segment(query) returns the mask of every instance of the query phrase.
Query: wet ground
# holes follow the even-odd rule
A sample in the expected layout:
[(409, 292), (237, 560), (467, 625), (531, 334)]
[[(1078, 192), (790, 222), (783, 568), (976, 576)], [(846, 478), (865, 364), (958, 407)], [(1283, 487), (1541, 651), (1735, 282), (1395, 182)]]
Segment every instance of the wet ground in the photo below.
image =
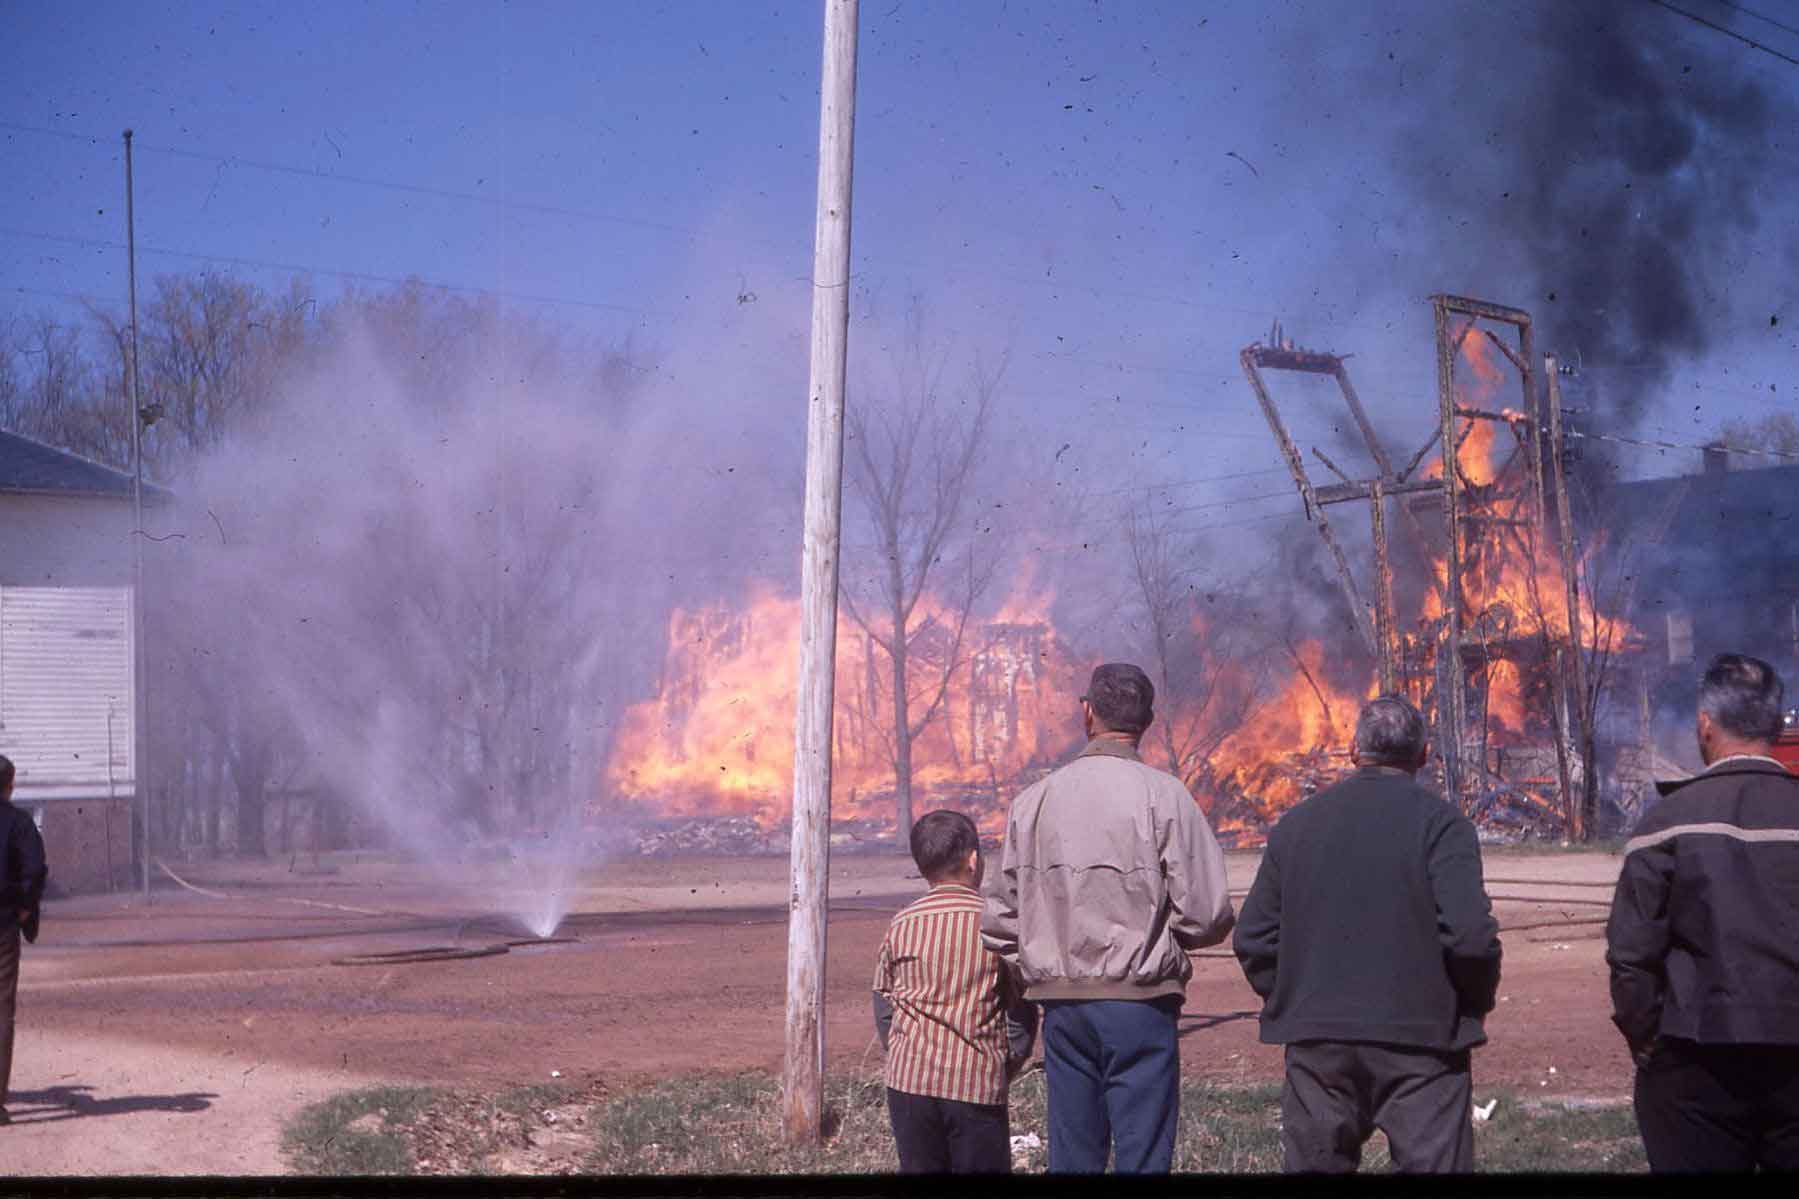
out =
[[(26, 951), (21, 978), (18, 1091), (84, 1084), (105, 1093), (115, 1080), (38, 1078), (51, 1063), (31, 1046), (136, 1045), (144, 1052), (134, 1077), (153, 1078), (158, 1054), (184, 1062), (229, 1060), (236, 1070), (308, 1080), (292, 1092), (311, 1094), (329, 1078), (475, 1085), (600, 1077), (615, 1085), (693, 1071), (778, 1070), (783, 1051), (787, 879), (785, 858), (695, 858), (621, 862), (583, 874), (559, 934), (577, 941), (515, 948), (498, 955), (395, 965), (337, 965), (352, 956), (438, 947), (481, 947), (526, 936), (505, 910), (518, 882), (501, 867), (465, 872), (453, 887), (419, 869), (366, 860), (321, 861), (308, 872), (278, 864), (175, 868), (194, 891), (163, 880), (147, 905), (141, 895), (86, 897), (49, 903), (41, 942)], [(1550, 1097), (1627, 1095), (1631, 1065), (1610, 1021), (1600, 924), (1619, 860), (1612, 855), (1488, 852), (1487, 872), (1507, 945), (1501, 1005), (1488, 1024), (1492, 1043), (1476, 1056), (1477, 1087), (1498, 1084)], [(869, 1018), (868, 985), (877, 948), (891, 914), (922, 888), (909, 861), (894, 854), (834, 858), (827, 977), (827, 1047), (833, 1070), (870, 1070), (878, 1059)], [(1273, 1081), (1280, 1075), (1279, 1051), (1256, 1041), (1255, 1000), (1233, 961), (1214, 952), (1199, 956), (1182, 1026), (1184, 1072), (1229, 1081)], [(1231, 854), (1232, 887), (1247, 888), (1258, 860), (1254, 853)]]

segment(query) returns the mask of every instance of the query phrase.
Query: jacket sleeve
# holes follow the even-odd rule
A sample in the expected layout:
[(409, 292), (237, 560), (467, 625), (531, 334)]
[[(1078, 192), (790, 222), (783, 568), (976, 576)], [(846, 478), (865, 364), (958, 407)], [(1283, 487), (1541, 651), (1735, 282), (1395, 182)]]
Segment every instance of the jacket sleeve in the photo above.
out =
[(1019, 965), (1018, 869), (1015, 848), (1017, 825), (1009, 818), (997, 868), (989, 872), (983, 883), (983, 909), (980, 927), (982, 943), (1001, 958), (1006, 968), (1015, 971)]
[(1235, 914), (1228, 895), (1224, 856), (1202, 812), (1183, 786), (1172, 800), (1174, 811), (1169, 820), (1161, 862), (1171, 909), (1169, 928), (1176, 944), (1186, 951), (1216, 945), (1227, 938), (1235, 922)]
[(34, 821), (27, 816), (22, 821), (21, 874), (27, 909), (34, 912), (38, 909), (47, 883), (48, 872), (44, 843)]
[(1002, 965), (1002, 995), (1004, 999), (1008, 1066), (1009, 1073), (1013, 1073), (1030, 1057), (1038, 1030), (1039, 1016), (1037, 1007), (1023, 998), (1023, 982), (1011, 968)]
[(1464, 1012), (1483, 1017), (1493, 1010), (1496, 1001), (1502, 954), (1497, 925), (1484, 884), (1478, 839), (1472, 822), (1457, 812), (1435, 830), (1428, 852), (1428, 874), (1436, 905), (1439, 931), (1446, 967)]
[(1665, 991), (1665, 959), (1670, 944), (1669, 897), (1674, 865), (1673, 842), (1666, 841), (1629, 852), (1621, 869), (1606, 929), (1613, 1020), (1633, 1052), (1641, 1051), (1654, 1040), (1659, 1030)]
[(873, 1015), (877, 1037), (884, 1053), (888, 1051), (893, 1013), (891, 1001), (881, 992), (871, 992)]
[(1249, 984), (1260, 997), (1267, 999), (1273, 992), (1277, 978), (1281, 915), (1281, 883), (1276, 844), (1271, 838), (1245, 901), (1233, 938), (1233, 949)]
[(877, 1035), (883, 1051), (887, 1052), (894, 1007), (888, 993), (891, 986), (891, 959), (889, 942), (884, 939), (878, 955), (874, 977), (871, 985), (872, 1011)]
[(0, 813), (0, 901), (24, 915), (37, 911), (47, 879), (47, 870), (43, 840), (31, 816), (22, 809), (7, 805)]

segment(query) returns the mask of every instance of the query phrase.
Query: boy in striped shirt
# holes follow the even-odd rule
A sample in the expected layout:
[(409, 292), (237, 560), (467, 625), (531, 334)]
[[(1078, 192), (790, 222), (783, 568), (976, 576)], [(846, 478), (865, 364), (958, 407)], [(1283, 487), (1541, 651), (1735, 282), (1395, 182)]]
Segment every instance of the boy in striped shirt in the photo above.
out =
[(880, 951), (873, 985), (876, 1026), (886, 1055), (885, 1077), (889, 1111), (902, 1172), (1009, 1173), (1011, 1164), (1007, 1094), (1009, 1080), (1028, 1059), (1035, 1033), (1036, 1014), (1000, 957), (985, 948), (980, 937), (982, 861), (977, 830), (967, 816), (940, 809), (920, 817), (910, 833), (912, 855), (931, 890), (895, 916)]

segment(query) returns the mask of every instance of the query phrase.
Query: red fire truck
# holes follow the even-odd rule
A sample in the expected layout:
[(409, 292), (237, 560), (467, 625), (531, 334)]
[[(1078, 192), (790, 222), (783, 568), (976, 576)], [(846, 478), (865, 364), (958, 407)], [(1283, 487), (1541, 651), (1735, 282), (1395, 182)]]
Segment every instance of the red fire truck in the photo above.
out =
[(1784, 764), (1789, 771), (1799, 774), (1799, 708), (1787, 713), (1784, 730), (1775, 743), (1774, 756)]

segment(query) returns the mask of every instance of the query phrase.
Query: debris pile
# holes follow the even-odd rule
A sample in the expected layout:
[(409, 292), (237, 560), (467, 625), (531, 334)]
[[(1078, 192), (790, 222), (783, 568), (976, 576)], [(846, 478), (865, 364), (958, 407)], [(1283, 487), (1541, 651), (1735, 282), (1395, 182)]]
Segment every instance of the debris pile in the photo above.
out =
[(662, 857), (684, 854), (754, 855), (786, 851), (787, 839), (784, 831), (772, 833), (761, 828), (752, 820), (743, 817), (727, 816), (723, 817), (701, 817), (643, 827), (636, 835), (636, 851), (643, 856)]

